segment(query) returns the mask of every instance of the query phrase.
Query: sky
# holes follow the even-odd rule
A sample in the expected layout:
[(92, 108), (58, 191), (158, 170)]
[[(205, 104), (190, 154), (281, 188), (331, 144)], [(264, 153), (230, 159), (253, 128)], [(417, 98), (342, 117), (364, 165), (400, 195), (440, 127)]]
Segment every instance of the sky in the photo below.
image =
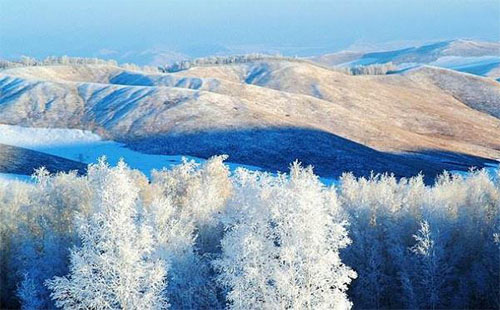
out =
[(238, 54), (250, 52), (278, 53), (303, 56), (320, 54), (350, 48), (361, 48), (383, 43), (405, 44), (462, 38), (492, 41), (500, 41), (500, 0), (266, 0), (108, 0), (0, 0), (0, 57), (10, 59), (25, 55), (41, 58), (51, 55), (63, 55), (89, 57), (116, 58), (120, 61), (159, 62), (169, 59), (191, 57), (200, 57), (215, 54)]

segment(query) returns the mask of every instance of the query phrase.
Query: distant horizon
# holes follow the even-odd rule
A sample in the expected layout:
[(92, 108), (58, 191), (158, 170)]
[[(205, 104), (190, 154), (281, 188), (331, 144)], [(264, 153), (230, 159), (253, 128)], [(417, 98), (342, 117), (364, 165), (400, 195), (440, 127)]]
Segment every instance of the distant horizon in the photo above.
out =
[[(450, 42), (460, 40), (479, 42), (500, 43), (500, 41), (480, 40), (469, 38), (456, 38), (452, 39), (448, 39), (424, 41), (402, 41), (374, 43), (362, 42), (358, 42), (345, 49), (330, 51), (326, 51), (322, 53), (302, 55), (289, 55), (276, 51), (272, 52), (260, 51), (248, 51), (229, 53), (222, 53), (208, 54), (203, 56), (195, 57), (183, 54), (178, 54), (172, 53), (172, 58), (164, 55), (169, 51), (161, 50), (148, 50), (134, 55), (138, 59), (135, 61), (123, 60), (123, 57), (127, 57), (130, 53), (119, 54), (118, 52), (108, 53), (101, 51), (101, 55), (84, 56), (65, 54), (54, 54), (43, 57), (38, 57), (27, 54), (23, 54), (16, 57), (0, 57), (0, 60), (18, 61), (23, 57), (27, 57), (34, 58), (41, 61), (49, 57), (61, 57), (66, 56), (72, 58), (95, 58), (105, 60), (114, 60), (120, 64), (124, 64), (128, 63), (140, 65), (153, 65), (151, 66), (173, 64), (180, 61), (211, 57), (216, 56), (223, 57), (256, 54), (268, 55), (270, 56), (277, 55), (287, 57), (298, 57), (304, 59), (313, 58), (317, 56), (327, 55), (342, 52), (358, 52), (363, 53), (393, 51), (402, 50), (407, 48), (425, 46), (441, 42)], [(157, 61), (149, 62), (141, 60), (140, 56), (146, 53), (150, 53), (153, 57), (155, 52), (162, 56), (164, 61)]]
[(403, 1), (393, 0), (353, 1), (339, 0), (326, 1), (316, 0), (303, 0), (237, 1), (221, 0), (210, 2), (198, 0), (170, 1), (151, 0), (146, 2), (102, 0), (78, 0), (72, 1), (54, 0), (46, 3), (34, 0), (1, 0), (0, 5), (0, 58), (15, 59), (25, 55), (43, 59), (48, 56), (94, 57), (141, 64), (156, 64), (168, 61), (217, 55), (243, 54), (256, 52), (292, 56), (311, 56), (345, 50), (374, 50), (376, 46), (383, 46), (386, 50), (441, 41), (460, 39), (495, 42), (500, 42), (500, 0), (462, 0), (458, 1), (440, 0), (415, 0)]

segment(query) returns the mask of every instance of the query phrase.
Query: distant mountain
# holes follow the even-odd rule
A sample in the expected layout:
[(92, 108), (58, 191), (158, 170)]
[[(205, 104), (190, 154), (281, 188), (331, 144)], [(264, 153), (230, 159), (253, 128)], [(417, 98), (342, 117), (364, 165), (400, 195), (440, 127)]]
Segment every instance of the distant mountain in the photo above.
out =
[(108, 65), (46, 66), (17, 68), (0, 71), (0, 123), (36, 127), (76, 128), (90, 130), (104, 137), (128, 144), (133, 149), (148, 153), (207, 157), (217, 154), (229, 154), (231, 162), (253, 165), (272, 170), (286, 170), (290, 162), (297, 159), (314, 166), (321, 176), (334, 177), (345, 171), (352, 171), (359, 175), (369, 175), (372, 169), (376, 172), (393, 171), (399, 176), (410, 176), (422, 171), (430, 178), (443, 170), (466, 170), (471, 166), (480, 167), (500, 157), (500, 82), (455, 71), (426, 66), (388, 75), (367, 75), (353, 76), (306, 61), (277, 58), (236, 64), (200, 66), (170, 74), (135, 71)]
[(452, 69), (464, 72), (491, 77), (495, 79), (500, 78), (500, 43), (496, 42), (481, 42), (466, 40), (454, 40), (439, 42), (427, 45), (411, 47), (396, 50), (384, 51), (363, 52), (355, 51), (345, 51), (331, 54), (327, 54), (311, 58), (312, 60), (322, 64), (333, 66), (350, 66), (379, 64), (391, 62), (404, 67), (425, 64)]
[(150, 65), (154, 66), (163, 65), (188, 58), (190, 58), (185, 54), (181, 53), (164, 49), (160, 49), (149, 49), (141, 51), (131, 51), (123, 52), (113, 51), (109, 51), (103, 50), (95, 56), (99, 57), (103, 57), (107, 58), (110, 57), (114, 59), (120, 63), (132, 63), (140, 65)]

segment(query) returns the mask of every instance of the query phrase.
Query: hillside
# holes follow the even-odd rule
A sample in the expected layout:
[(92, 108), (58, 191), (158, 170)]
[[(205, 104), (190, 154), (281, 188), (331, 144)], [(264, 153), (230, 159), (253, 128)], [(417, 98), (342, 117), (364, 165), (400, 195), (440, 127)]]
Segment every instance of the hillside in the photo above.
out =
[(142, 152), (203, 157), (226, 153), (232, 162), (258, 166), (272, 170), (285, 170), (290, 162), (297, 159), (314, 166), (321, 176), (337, 176), (344, 170), (367, 176), (372, 169), (378, 172), (393, 171), (399, 176), (410, 176), (422, 171), (431, 177), (443, 170), (466, 170), (470, 165), (479, 167), (500, 157), (500, 84), (490, 79), (432, 67), (424, 67), (386, 76), (352, 76), (306, 62), (275, 59), (239, 64), (204, 66), (169, 74), (154, 74), (103, 65), (28, 67), (0, 71), (0, 123), (33, 127), (76, 128), (90, 130), (105, 138), (110, 138)]
[(41, 152), (38, 152), (27, 149), (4, 144), (0, 144), (0, 173), (8, 173), (26, 175), (34, 174), (35, 170), (43, 166), (49, 171), (52, 172), (76, 170), (82, 174), (86, 169), (86, 165), (79, 162), (66, 159), (61, 157), (45, 154)]
[(500, 59), (500, 43), (496, 42), (485, 42), (466, 40), (451, 40), (420, 46), (411, 46), (403, 49), (384, 51), (371, 51), (367, 52), (355, 51), (344, 51), (312, 57), (310, 59), (321, 64), (331, 66), (345, 66), (349, 67), (353, 66), (364, 65), (381, 64), (390, 62), (403, 67), (426, 64), (478, 75), (490, 77), (494, 79), (499, 79)]

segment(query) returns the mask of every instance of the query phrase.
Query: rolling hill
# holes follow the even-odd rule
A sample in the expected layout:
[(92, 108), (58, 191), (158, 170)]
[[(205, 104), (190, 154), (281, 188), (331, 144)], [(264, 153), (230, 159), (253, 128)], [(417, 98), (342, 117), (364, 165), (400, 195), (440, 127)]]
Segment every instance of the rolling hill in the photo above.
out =
[(232, 162), (257, 166), (274, 171), (287, 169), (289, 163), (296, 159), (315, 166), (315, 170), (322, 176), (335, 177), (344, 171), (352, 171), (359, 175), (368, 175), (371, 170), (377, 172), (392, 171), (399, 176), (414, 175), (421, 171), (431, 177), (443, 170), (465, 170), (472, 166), (480, 167), (500, 157), (500, 83), (490, 79), (440, 68), (424, 66), (385, 76), (352, 76), (304, 61), (270, 59), (237, 64), (202, 66), (174, 73), (150, 73), (106, 65), (48, 66), (16, 68), (0, 71), (0, 123), (33, 127), (73, 128), (90, 130), (105, 138), (124, 143), (137, 151), (156, 154), (189, 155), (205, 158), (217, 154), (228, 154)]
[(25, 175), (29, 175), (34, 174), (35, 170), (43, 166), (49, 171), (53, 173), (60, 171), (66, 171), (75, 170), (82, 174), (86, 169), (86, 165), (80, 162), (71, 160), (57, 156), (49, 155), (42, 152), (39, 152), (24, 148), (4, 144), (0, 144), (0, 173), (7, 173)]
[(449, 40), (421, 46), (414, 46), (396, 50), (363, 52), (359, 51), (344, 51), (312, 57), (311, 60), (330, 66), (351, 66), (381, 64), (390, 62), (405, 67), (426, 64), (478, 75), (490, 77), (494, 79), (500, 79), (500, 43), (496, 42), (485, 42), (466, 40)]

